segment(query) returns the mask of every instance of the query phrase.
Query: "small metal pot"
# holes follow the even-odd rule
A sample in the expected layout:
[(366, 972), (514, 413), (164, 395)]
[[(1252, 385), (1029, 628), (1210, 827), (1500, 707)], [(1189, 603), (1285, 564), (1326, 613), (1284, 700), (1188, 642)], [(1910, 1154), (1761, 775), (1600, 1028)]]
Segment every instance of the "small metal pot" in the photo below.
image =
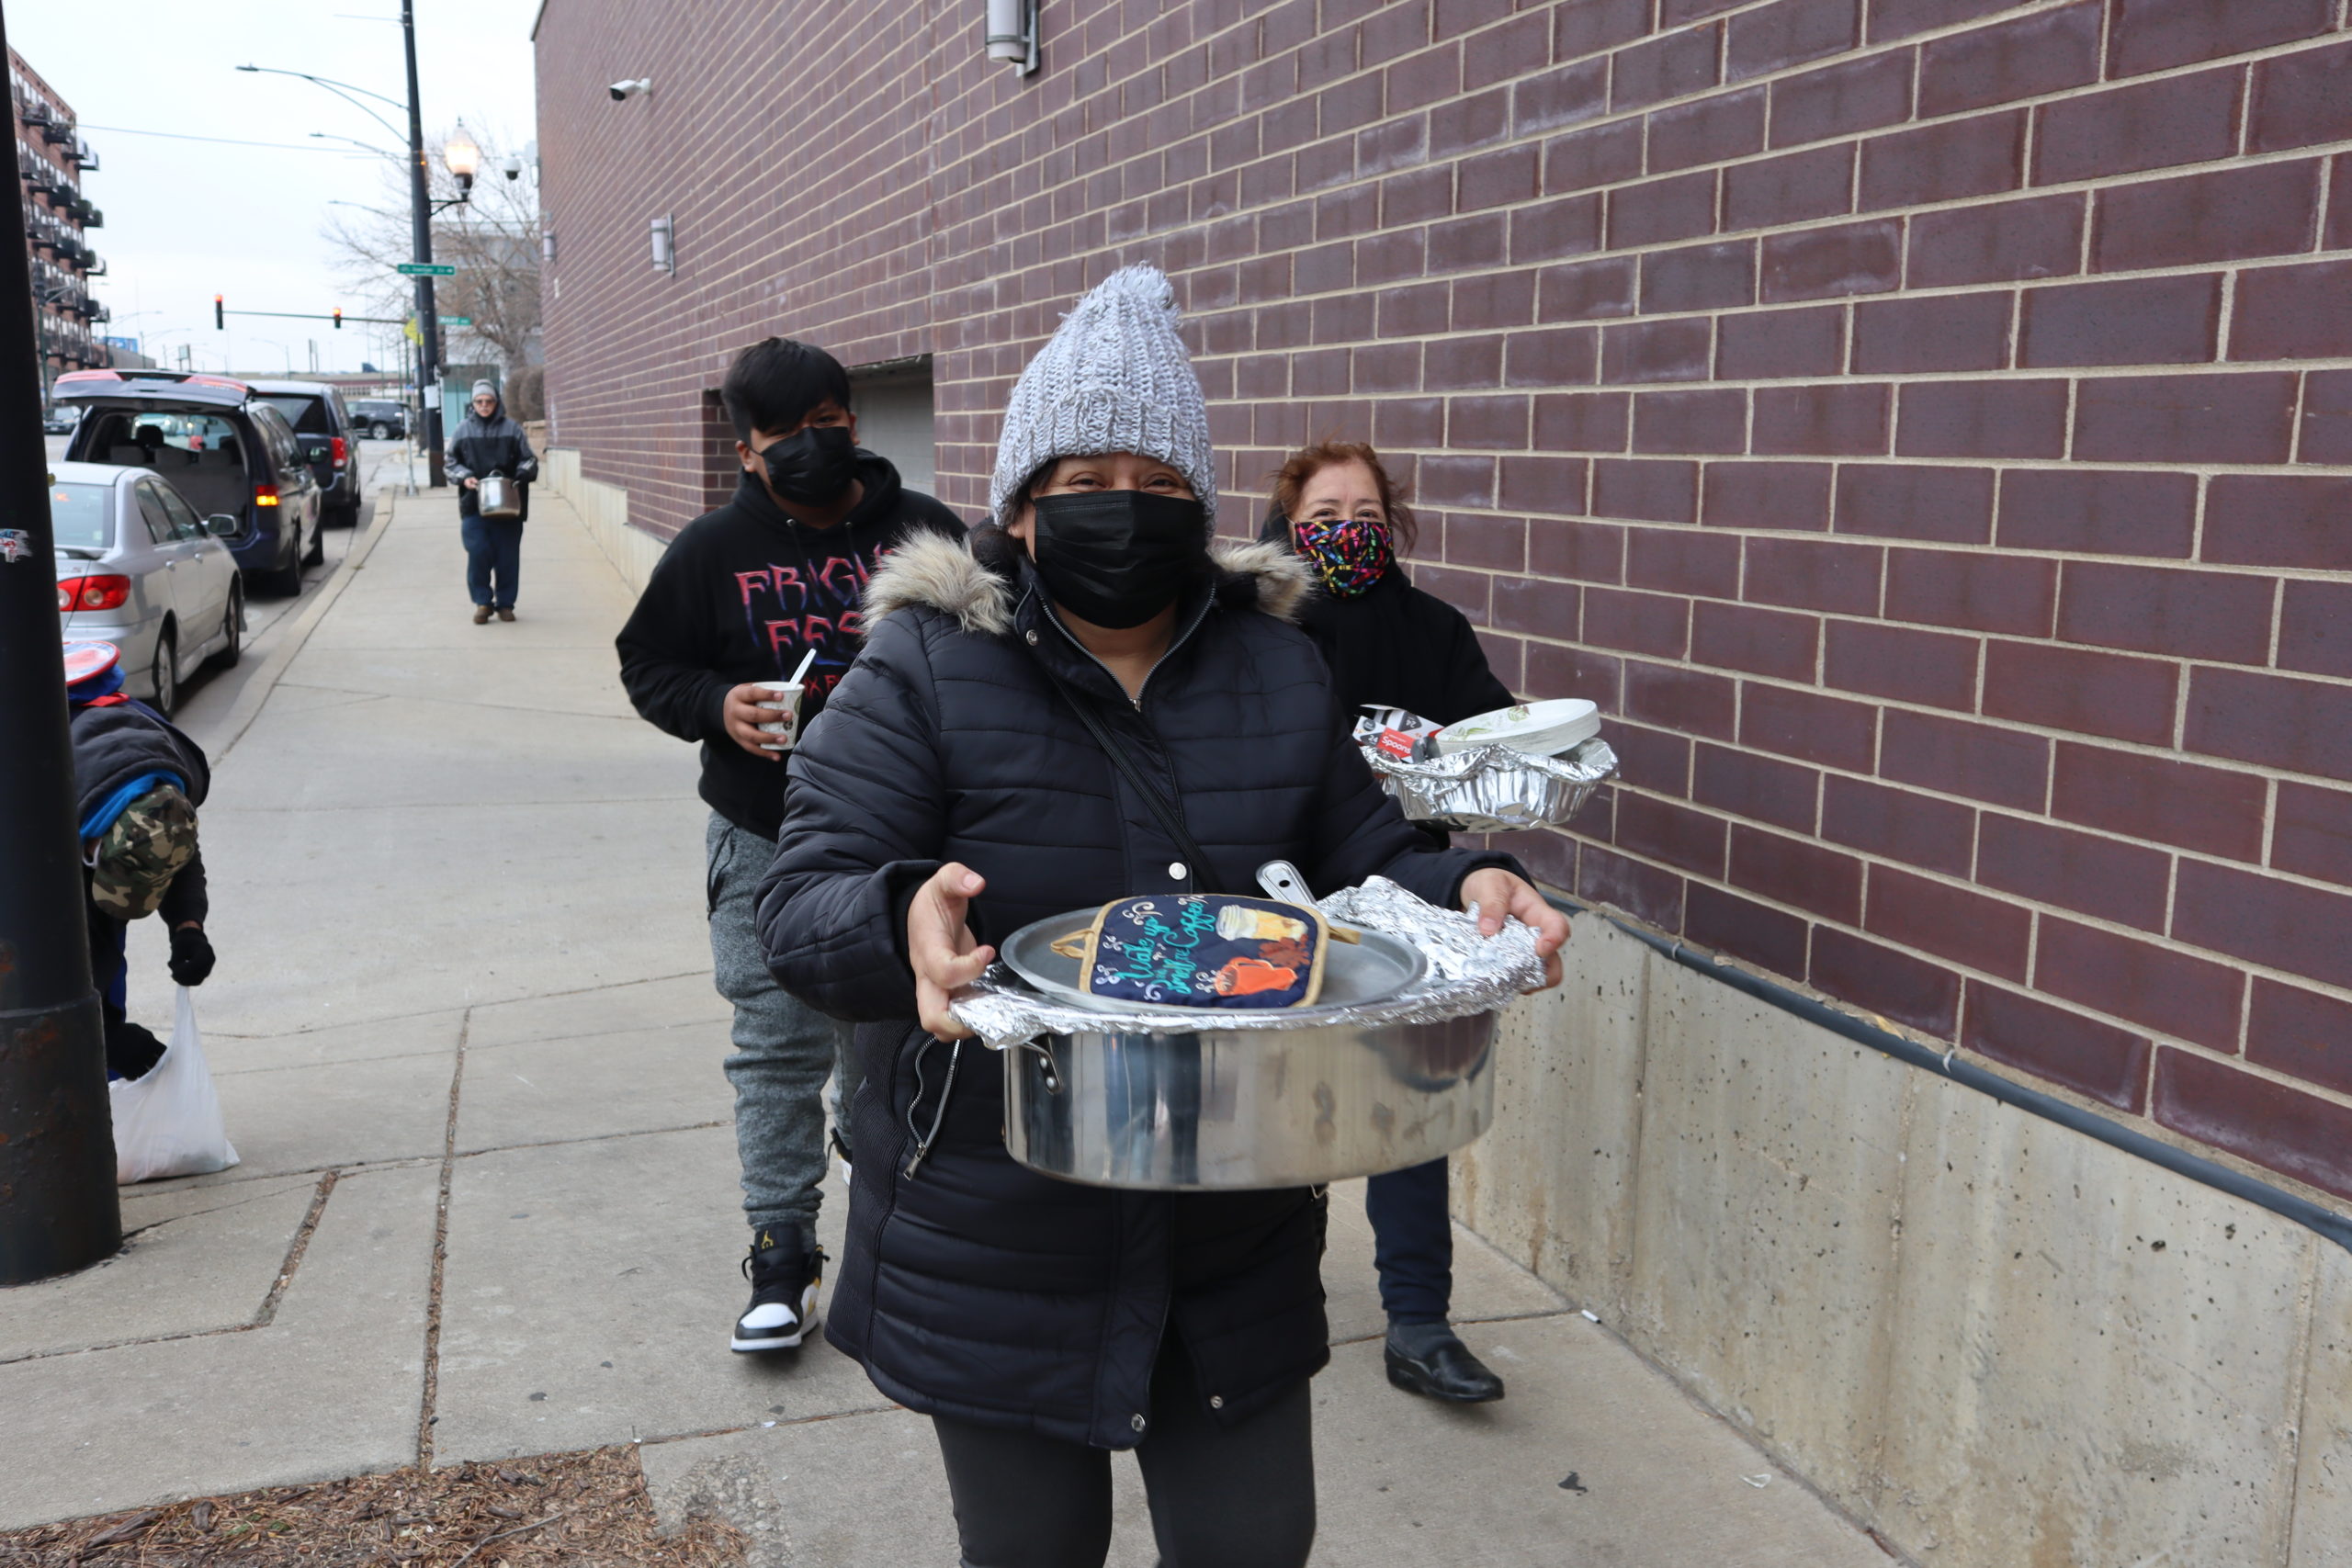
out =
[(492, 474), (481, 479), (478, 484), (477, 503), (480, 515), (488, 518), (512, 518), (520, 515), (521, 499), (519, 489), (514, 480), (502, 474)]
[(1486, 1012), (1430, 1023), (1172, 1032), (1054, 1034), (1004, 1052), (1007, 1147), (1016, 1160), (1042, 1173), (1091, 1185), (1157, 1190), (1222, 1190), (1304, 1186), (1408, 1168), (1445, 1156), (1476, 1138), (1493, 1121), (1495, 1013)]

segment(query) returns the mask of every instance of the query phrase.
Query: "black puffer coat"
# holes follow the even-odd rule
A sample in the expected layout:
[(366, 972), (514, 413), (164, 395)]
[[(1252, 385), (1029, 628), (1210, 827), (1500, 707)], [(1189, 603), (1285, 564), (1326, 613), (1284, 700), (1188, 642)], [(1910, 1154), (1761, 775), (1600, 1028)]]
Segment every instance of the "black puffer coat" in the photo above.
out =
[(1047, 680), (1047, 661), (1117, 729), (1182, 807), (1222, 887), (1245, 891), (1266, 859), (1293, 860), (1320, 893), (1381, 874), (1448, 905), (1465, 874), (1508, 857), (1435, 849), (1406, 823), (1347, 740), (1324, 664), (1305, 635), (1283, 621), (1305, 588), (1300, 563), (1265, 545), (1224, 547), (1225, 573), (1182, 603), (1177, 641), (1147, 682), (1139, 709), (1054, 620), (1023, 554), (995, 529), (982, 529), (967, 547), (937, 539), (912, 540), (876, 573), (865, 594), (868, 644), (791, 760), (779, 856), (759, 892), (759, 924), (770, 964), (786, 987), (828, 1014), (857, 1020), (864, 1072), (849, 1113), (855, 1156), (848, 1241), (828, 1320), (828, 1337), (864, 1365), (880, 1390), (910, 1407), (1109, 1448), (1133, 1447), (1148, 1430), (1148, 1381), (1163, 1330), (1178, 1332), (1220, 1421), (1250, 1416), (1328, 1360), (1320, 1276), (1322, 1201), (1306, 1190), (1174, 1195), (1088, 1188), (1030, 1173), (1004, 1151), (1000, 1065), (967, 1041), (940, 1137), (913, 1178), (902, 1175), (922, 1066), (922, 1125), (935, 1113), (950, 1052), (914, 1026), (914, 984), (903, 950), (904, 909), (914, 890), (945, 861), (962, 861), (989, 880), (972, 912), (976, 936), (993, 942), (1031, 920), (1135, 894), (1177, 891), (1178, 850)]

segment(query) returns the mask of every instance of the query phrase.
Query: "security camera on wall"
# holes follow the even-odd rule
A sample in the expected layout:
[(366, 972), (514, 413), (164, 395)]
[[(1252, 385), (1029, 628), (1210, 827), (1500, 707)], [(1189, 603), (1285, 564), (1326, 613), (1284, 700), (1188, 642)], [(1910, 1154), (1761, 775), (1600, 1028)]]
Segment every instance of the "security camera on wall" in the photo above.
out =
[(621, 102), (634, 96), (649, 93), (650, 89), (650, 78), (639, 78), (616, 82), (608, 86), (608, 94), (613, 101)]

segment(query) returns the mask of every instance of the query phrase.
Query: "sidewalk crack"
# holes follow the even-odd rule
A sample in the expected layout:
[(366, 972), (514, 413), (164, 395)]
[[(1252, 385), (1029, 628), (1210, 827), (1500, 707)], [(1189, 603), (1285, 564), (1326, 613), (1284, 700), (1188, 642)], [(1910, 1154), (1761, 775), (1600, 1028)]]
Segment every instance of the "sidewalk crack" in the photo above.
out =
[(424, 1353), (424, 1379), (416, 1442), (418, 1469), (430, 1470), (434, 1457), (433, 1427), (437, 1421), (438, 1353), (443, 1319), (443, 1296), (447, 1255), (448, 1213), (455, 1161), (463, 1077), (473, 1008), (469, 1006), (461, 1021), (448, 1095), (444, 1147), (440, 1162)]
[(306, 1253), (308, 1245), (319, 1224), (329, 1198), (340, 1179), (341, 1170), (330, 1168), (321, 1178), (310, 1206), (290, 1244), (283, 1264), (257, 1314), (249, 1326), (258, 1328), (270, 1324)]
[[(0, 1367), (138, 1347), (242, 1334), (268, 1326), (301, 1262), (331, 1194), (344, 1172), (332, 1168), (321, 1175), (304, 1217), (294, 1235), (271, 1287), (252, 1319), (221, 1326), (134, 1337), (91, 1345), (54, 1348), (0, 1358)], [(195, 1215), (184, 1215), (140, 1228), (131, 1235), (142, 1234)], [(220, 1207), (234, 1207), (274, 1195), (278, 1189)], [(219, 1212), (218, 1208), (196, 1212), (201, 1213)]]

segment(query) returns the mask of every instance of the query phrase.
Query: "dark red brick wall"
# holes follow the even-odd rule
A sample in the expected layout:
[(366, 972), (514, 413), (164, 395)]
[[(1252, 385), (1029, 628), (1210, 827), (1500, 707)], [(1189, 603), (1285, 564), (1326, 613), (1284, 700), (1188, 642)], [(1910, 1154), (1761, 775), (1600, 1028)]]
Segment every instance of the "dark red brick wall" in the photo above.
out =
[[(979, 58), (980, 6), (893, 0), (648, 7), (610, 0), (551, 0), (538, 37), (545, 195), (560, 243), (547, 339), (558, 435), (666, 534), (708, 493), (705, 397), (738, 344), (773, 330), (818, 337), (852, 363), (934, 354), (943, 498), (976, 514), (1011, 379), (1077, 292), (1123, 261), (1158, 261), (1185, 298), (1238, 528), (1285, 447), (1317, 434), (1369, 434), (1413, 475), (1424, 520), (1418, 580), (1464, 607), (1518, 691), (1601, 702), (1625, 772), (1568, 834), (1523, 835), (1514, 845), (1549, 880), (1957, 1046), (2328, 1190), (2352, 1196), (2352, 37), (2341, 0), (1046, 0), (1046, 69), (1027, 82)], [(650, 268), (647, 220), (675, 215), (678, 272)], [(611, 105), (604, 83), (651, 74), (650, 98)]]

